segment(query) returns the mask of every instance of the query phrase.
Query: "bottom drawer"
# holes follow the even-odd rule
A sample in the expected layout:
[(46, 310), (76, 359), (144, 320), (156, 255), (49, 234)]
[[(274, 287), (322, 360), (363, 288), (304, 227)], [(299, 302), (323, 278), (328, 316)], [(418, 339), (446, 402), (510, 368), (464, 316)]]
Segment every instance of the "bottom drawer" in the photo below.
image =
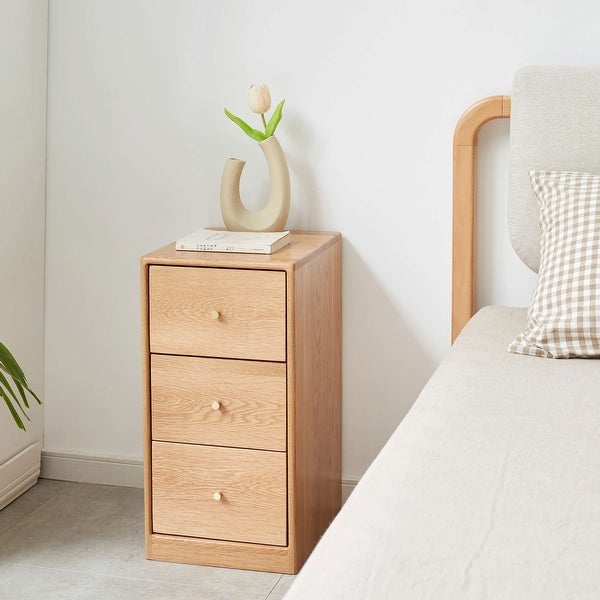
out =
[(286, 546), (287, 540), (286, 453), (276, 452), (161, 442), (152, 442), (152, 496), (153, 532), (158, 533)]

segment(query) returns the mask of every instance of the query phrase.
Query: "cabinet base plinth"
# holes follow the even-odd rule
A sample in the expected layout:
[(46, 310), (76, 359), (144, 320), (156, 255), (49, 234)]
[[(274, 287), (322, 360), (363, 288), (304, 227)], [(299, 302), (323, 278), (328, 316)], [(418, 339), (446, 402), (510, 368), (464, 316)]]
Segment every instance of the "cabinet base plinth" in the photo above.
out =
[(146, 557), (152, 560), (260, 571), (292, 574), (296, 574), (300, 568), (295, 561), (290, 547), (283, 547), (195, 538), (181, 536), (158, 534), (151, 534), (146, 541)]

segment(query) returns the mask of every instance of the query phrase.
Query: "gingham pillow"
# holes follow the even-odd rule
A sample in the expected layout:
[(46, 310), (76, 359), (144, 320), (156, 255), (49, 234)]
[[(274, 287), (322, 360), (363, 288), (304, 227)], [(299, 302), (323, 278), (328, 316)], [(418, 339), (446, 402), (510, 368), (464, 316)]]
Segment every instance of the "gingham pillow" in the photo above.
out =
[(552, 358), (565, 358), (576, 357), (589, 358), (600, 357), (600, 176), (577, 172), (531, 171), (530, 178), (539, 203), (542, 235), (539, 278), (528, 311), (528, 329), (517, 337), (508, 348), (509, 352)]

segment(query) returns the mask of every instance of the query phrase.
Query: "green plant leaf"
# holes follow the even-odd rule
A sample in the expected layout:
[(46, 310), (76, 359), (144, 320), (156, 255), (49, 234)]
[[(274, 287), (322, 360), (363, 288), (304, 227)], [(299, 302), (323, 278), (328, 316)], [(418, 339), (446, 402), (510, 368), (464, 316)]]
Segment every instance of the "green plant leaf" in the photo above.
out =
[(234, 115), (226, 109), (224, 109), (225, 114), (245, 132), (248, 136), (257, 141), (261, 142), (265, 140), (267, 136), (259, 130), (253, 128), (240, 118)]
[(18, 364), (15, 358), (4, 344), (0, 342), (0, 367), (4, 366), (6, 372), (14, 378), (22, 381), (27, 386), (27, 382), (24, 373)]
[[(24, 408), (30, 408), (26, 393), (27, 392), (41, 405), (41, 401), (35, 393), (30, 389), (23, 371), (14, 357), (4, 344), (0, 343), (0, 396), (4, 401), (8, 408), (15, 422), (20, 429), (25, 430), (25, 425), (16, 408), (17, 406), (29, 422), (31, 420)], [(9, 380), (10, 377), (18, 392), (17, 396)], [(18, 395), (21, 399), (23, 404), (21, 404)]]
[[(27, 417), (27, 416), (23, 407), (19, 401), (9, 382), (5, 376), (0, 372), (0, 388), (6, 393), (8, 392), (23, 414)], [(25, 406), (30, 407), (25, 400)]]
[(40, 406), (42, 403), (41, 399), (37, 396), (35, 392), (27, 385), (24, 385), (20, 382), (15, 381), (15, 382), (18, 388), (19, 385), (23, 385), (24, 388), (36, 401)]
[(13, 356), (4, 344), (0, 343), (0, 369), (7, 373), (13, 380), (26, 406), (29, 407), (24, 390), (26, 390), (41, 406), (42, 402), (32, 389), (29, 386), (24, 373)]
[(12, 404), (10, 400), (4, 392), (0, 386), (0, 395), (4, 400), (14, 420), (18, 427), (24, 431), (26, 430), (25, 426), (22, 420)]
[(26, 397), (23, 385), (18, 380), (14, 380), (15, 385), (17, 388), (25, 406), (28, 408), (30, 408), (29, 404)]
[(274, 110), (272, 115), (270, 118), (265, 131), (267, 138), (273, 135), (282, 117), (282, 110), (285, 100), (281, 100), (278, 104)]

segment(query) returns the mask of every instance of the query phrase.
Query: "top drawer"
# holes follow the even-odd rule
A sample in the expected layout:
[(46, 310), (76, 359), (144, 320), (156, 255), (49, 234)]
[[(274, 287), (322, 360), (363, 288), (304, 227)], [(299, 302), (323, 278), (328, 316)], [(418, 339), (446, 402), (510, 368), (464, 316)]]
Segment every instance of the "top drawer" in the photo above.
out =
[(149, 266), (149, 305), (150, 351), (154, 353), (176, 354), (278, 361), (286, 361), (286, 306), (285, 273), (281, 271), (242, 270), (196, 267)]

